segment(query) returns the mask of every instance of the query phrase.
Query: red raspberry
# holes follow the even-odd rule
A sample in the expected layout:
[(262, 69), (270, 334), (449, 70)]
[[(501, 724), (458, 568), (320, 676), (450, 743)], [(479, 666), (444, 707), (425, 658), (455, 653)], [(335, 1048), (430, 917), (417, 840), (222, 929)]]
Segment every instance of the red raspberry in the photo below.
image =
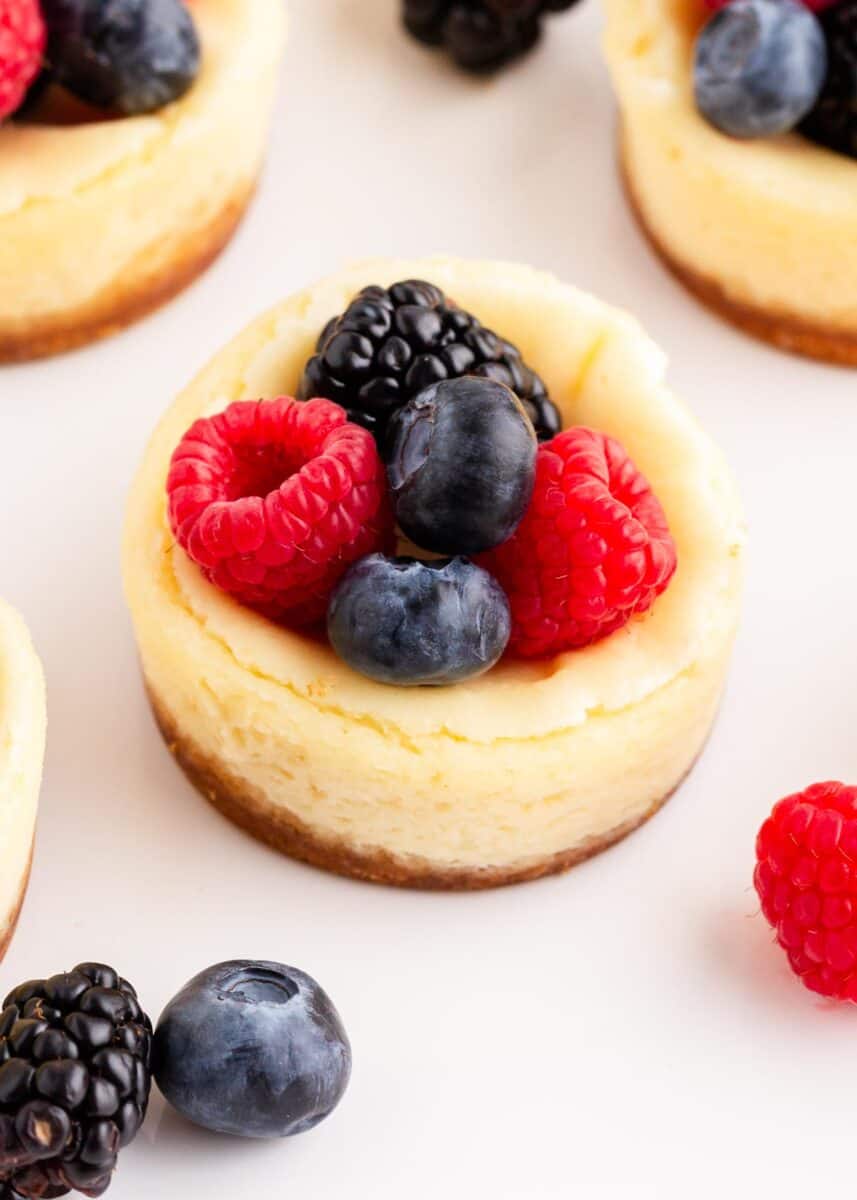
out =
[(195, 421), (173, 454), (167, 484), (169, 522), (177, 540), (210, 581), (242, 603), (273, 619), (295, 626), (311, 624), (324, 616), (332, 588), (350, 564), (371, 552), (389, 550), (393, 537), (393, 522), (387, 498), (386, 475), (371, 434), (348, 421), (342, 407), (317, 398), (303, 403), (290, 398), (232, 403), (223, 413)]
[(814, 785), (777, 803), (757, 837), (754, 881), (765, 916), (776, 931), (778, 941), (787, 954), (792, 969), (808, 988), (824, 995), (857, 1002), (857, 789), (833, 782)]
[(0, 121), (13, 113), (21, 106), (28, 89), (40, 70), (46, 43), (46, 28), (37, 0), (0, 0)]
[(520, 657), (549, 656), (597, 641), (624, 626), (632, 616), (646, 612), (672, 579), (676, 566), (676, 551), (664, 512), (646, 480), (617, 441), (591, 429), (580, 427), (568, 430), (539, 448), (536, 463), (536, 484), (530, 508), (512, 538), (481, 558), (484, 565), (497, 577), (507, 592), (513, 617), (512, 648)]

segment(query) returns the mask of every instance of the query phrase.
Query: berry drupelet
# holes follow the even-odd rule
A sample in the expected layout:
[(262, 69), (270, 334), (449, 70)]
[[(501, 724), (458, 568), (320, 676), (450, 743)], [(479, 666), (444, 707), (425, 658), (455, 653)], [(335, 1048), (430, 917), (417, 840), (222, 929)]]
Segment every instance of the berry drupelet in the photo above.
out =
[(474, 71), (492, 70), (526, 53), (539, 39), (542, 19), (545, 15), (569, 9), (577, 0), (403, 0), (403, 18), (405, 26), (414, 37), (426, 43), (445, 47), (459, 66)]
[(820, 15), (827, 44), (828, 67), (826, 80), (817, 103), (802, 125), (802, 132), (813, 141), (853, 158), (857, 158), (857, 0), (844, 0)]
[(425, 388), (441, 381), (469, 375), (491, 379), (507, 386), (520, 398), (540, 440), (548, 440), (560, 431), (560, 417), (540, 378), (524, 364), (517, 348), (480, 324), (476, 317), (448, 301), (441, 289), (422, 280), (400, 281), (388, 289), (377, 286), (365, 287), (342, 314), (332, 319), (322, 331), (314, 355), (307, 364), (299, 391), (300, 398), (325, 397), (345, 407), (349, 419), (372, 431), (383, 448), (387, 424), (394, 413)]
[(44, 1197), (59, 1197), (75, 1189), (92, 1198), (102, 1195), (110, 1185), (119, 1150), (134, 1139), (144, 1119), (150, 1093), (151, 1022), (140, 1006), (133, 988), (110, 967), (88, 962), (68, 973), (20, 985), (7, 998), (0, 1016), (0, 1200), (37, 1200)]

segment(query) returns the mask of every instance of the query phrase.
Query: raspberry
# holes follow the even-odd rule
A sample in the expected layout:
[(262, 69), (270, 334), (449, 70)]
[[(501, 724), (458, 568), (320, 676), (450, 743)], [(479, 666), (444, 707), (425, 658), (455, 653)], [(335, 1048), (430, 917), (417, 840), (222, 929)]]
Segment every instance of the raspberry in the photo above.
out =
[(830, 997), (857, 1002), (857, 789), (837, 782), (819, 783), (778, 802), (757, 837), (754, 881), (765, 917), (776, 931), (778, 944), (786, 951), (792, 969), (809, 989)]
[(237, 402), (218, 415), (197, 420), (182, 439), (173, 456), (167, 482), (169, 523), (180, 545), (213, 584), (272, 619), (294, 626), (310, 625), (324, 616), (331, 591), (350, 564), (368, 554), (390, 548), (393, 538), (393, 522), (387, 498), (385, 472), (371, 434), (348, 421), (342, 407), (318, 398), (303, 403), (287, 397), (272, 400)]
[(559, 435), (537, 451), (535, 491), (527, 513), (512, 538), (479, 560), (500, 580), (508, 595), (513, 616), (512, 650), (522, 657), (548, 656), (595, 642), (624, 626), (632, 616), (646, 612), (670, 582), (676, 567), (676, 549), (661, 505), (623, 447), (612, 438), (582, 426)]
[(46, 28), (37, 0), (0, 0), (0, 121), (15, 112), (23, 102), (28, 88), (39, 73), (46, 42)]

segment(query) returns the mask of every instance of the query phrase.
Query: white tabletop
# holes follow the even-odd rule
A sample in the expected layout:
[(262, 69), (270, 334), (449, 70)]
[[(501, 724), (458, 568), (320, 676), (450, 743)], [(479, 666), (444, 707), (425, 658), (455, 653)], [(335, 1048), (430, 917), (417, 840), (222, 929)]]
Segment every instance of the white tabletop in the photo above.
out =
[[(322, 1200), (517, 1200), (808, 1196), (816, 1185), (851, 1182), (857, 1011), (832, 1009), (800, 988), (772, 944), (751, 886), (754, 834), (773, 801), (819, 777), (857, 781), (854, 474), (857, 374), (798, 361), (745, 339), (696, 306), (661, 270), (630, 220), (615, 176), (614, 111), (598, 44), (600, 18), (594, 0), (551, 23), (545, 43), (526, 63), (488, 83), (462, 77), (399, 33), (396, 0), (297, 0), (269, 164), (258, 202), (233, 245), (202, 281), (161, 313), (108, 343), (49, 362), (0, 371), (0, 590), (26, 614), (48, 671), (50, 729), (37, 858), (20, 930), (0, 974), (0, 993), (22, 978), (53, 973), (85, 958), (111, 961), (133, 980), (153, 1015), (194, 972), (225, 957), (284, 959), (315, 974), (337, 1002), (354, 1044), (354, 1082), (336, 1114), (315, 1132), (283, 1144), (246, 1144), (196, 1132), (154, 1099), (145, 1131), (121, 1159), (114, 1200), (255, 1200), (260, 1196)], [(530, 261), (637, 313), (672, 356), (672, 380), (726, 450), (742, 484), (752, 534), (746, 613), (728, 696), (710, 748), (690, 780), (656, 820), (618, 847), (562, 878), (477, 896), (408, 894), (345, 881), (288, 861), (245, 837), (199, 799), (169, 759), (146, 710), (120, 585), (118, 549), (126, 488), (154, 422), (191, 373), (261, 309), (351, 257), (438, 252)]]

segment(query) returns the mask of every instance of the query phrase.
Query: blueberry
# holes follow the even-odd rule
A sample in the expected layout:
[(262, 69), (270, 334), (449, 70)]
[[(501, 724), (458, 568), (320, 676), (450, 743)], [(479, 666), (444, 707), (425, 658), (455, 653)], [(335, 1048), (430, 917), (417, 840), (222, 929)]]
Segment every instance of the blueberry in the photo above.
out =
[(359, 561), (348, 571), (333, 594), (328, 613), (328, 633), (335, 652), (356, 671), (380, 682), (405, 686), (453, 684), (486, 672), (499, 660), (508, 642), (511, 628), (509, 605), (503, 589), (489, 573), (464, 558), (423, 562), (407, 558), (390, 559), (376, 553)]
[(155, 1034), (153, 1057), (156, 1080), (167, 1100), (190, 1121), (217, 1132), (256, 1138), (286, 1137), (312, 1128), (332, 1112), (345, 1092), (351, 1073), (351, 1049), (340, 1019), (325, 991), (306, 973), (278, 963), (241, 960), (223, 963), (209, 968), (192, 979), (164, 1010)]
[(50, 31), (48, 55), (55, 80), (88, 104), (128, 115), (152, 112), (179, 98), (189, 89), (199, 72), (200, 46), (193, 19), (182, 0), (43, 0), (43, 8)]
[(537, 443), (533, 426), (520, 401), (507, 386), (489, 378), (466, 377), (437, 383), (426, 388), (393, 415), (388, 432), (388, 476), (397, 519), (402, 530), (416, 545), (439, 554), (474, 555), (508, 540), (523, 517), (533, 492)]
[(697, 106), (708, 121), (722, 131), (738, 138), (763, 138), (792, 131), (814, 106), (825, 82), (828, 58), (825, 39), (819, 20), (798, 0), (738, 0), (717, 12), (703, 28), (696, 45), (694, 79)]

